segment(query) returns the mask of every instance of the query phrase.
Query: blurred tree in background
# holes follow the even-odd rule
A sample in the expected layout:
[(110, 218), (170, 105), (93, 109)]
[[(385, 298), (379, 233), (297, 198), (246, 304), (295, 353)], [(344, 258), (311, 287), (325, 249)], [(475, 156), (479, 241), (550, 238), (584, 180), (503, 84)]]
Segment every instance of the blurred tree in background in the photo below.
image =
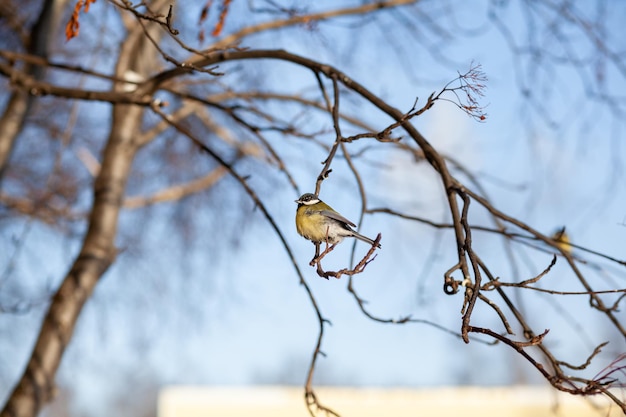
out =
[[(273, 258), (254, 258), (256, 279), (264, 282), (284, 265), (304, 290), (319, 325), (305, 330), (317, 338), (305, 381), (305, 399), (312, 415), (329, 410), (315, 395), (313, 380), (328, 323), (315, 289), (324, 278), (344, 280), (357, 308), (371, 321), (390, 324), (423, 324), (467, 343), (500, 342), (494, 349), (511, 349), (557, 389), (579, 395), (605, 394), (625, 411), (624, 398), (613, 389), (624, 385), (624, 253), (577, 242), (565, 227), (554, 234), (528, 222), (525, 211), (539, 210), (541, 197), (554, 191), (530, 187), (529, 210), (507, 204), (508, 194), (520, 191), (513, 165), (533, 161), (533, 176), (559, 166), (559, 160), (544, 160), (546, 143), (536, 136), (546, 127), (564, 137), (555, 156), (568, 149), (612, 149), (603, 161), (602, 188), (591, 186), (590, 213), (624, 199), (623, 177), (626, 56), (621, 27), (626, 8), (616, 2), (529, 1), (441, 2), (399, 0), (326, 3), (264, 0), (203, 2), (54, 0), (11, 2), (0, 5), (0, 72), (3, 82), (0, 134), (0, 301), (2, 340), (3, 416), (34, 416), (57, 395), (56, 374), (82, 312), (98, 283), (118, 264), (125, 278), (101, 304), (116, 309), (116, 298), (137, 290), (136, 309), (208, 309), (193, 295), (209, 293), (222, 266), (244, 263), (239, 246), (261, 232)], [(492, 46), (483, 44), (486, 34), (497, 37), (508, 49), (522, 105), (509, 98), (501, 102), (515, 109), (524, 131), (514, 132), (505, 123), (491, 174), (478, 171), (474, 153), (446, 148), (444, 137), (429, 137), (415, 126), (438, 108), (449, 107), (444, 124), (461, 125), (466, 118), (488, 124), (497, 109), (489, 93), (494, 73), (480, 65)], [(293, 235), (294, 198), (313, 190), (334, 206), (326, 188), (335, 190), (336, 199), (361, 211), (356, 223), (382, 235), (380, 252), (345, 243), (348, 252), (330, 252), (312, 268), (307, 264), (314, 251), (297, 252)], [(370, 274), (391, 283), (400, 276), (413, 286), (432, 285), (436, 297), (451, 299), (443, 317), (427, 320), (396, 312), (391, 319), (371, 309), (355, 281)], [(589, 318), (604, 330), (566, 359), (554, 346), (562, 336), (526, 307), (538, 296), (557, 307), (559, 298), (576, 299), (577, 307), (555, 308), (570, 333), (579, 333)], [(525, 160), (511, 144), (526, 134), (536, 154)], [(165, 307), (148, 287), (159, 293), (180, 292), (177, 305)], [(161, 275), (143, 267), (158, 258), (168, 266)], [(399, 268), (393, 272), (375, 269), (385, 256)], [(391, 92), (395, 87), (407, 94), (401, 103)], [(470, 50), (453, 46), (474, 37)], [(468, 136), (465, 146), (478, 147), (481, 140)], [(139, 343), (152, 344), (158, 329)], [(200, 269), (202, 277), (179, 278)], [(596, 138), (598, 123), (609, 128)], [(573, 188), (585, 194), (588, 186), (580, 183)], [(422, 273), (411, 263), (419, 255)]]

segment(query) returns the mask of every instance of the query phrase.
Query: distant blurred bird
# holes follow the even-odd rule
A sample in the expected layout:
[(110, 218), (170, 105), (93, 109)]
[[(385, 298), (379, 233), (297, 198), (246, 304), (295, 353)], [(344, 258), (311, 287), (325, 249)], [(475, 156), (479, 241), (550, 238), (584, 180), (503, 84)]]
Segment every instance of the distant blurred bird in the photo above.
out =
[(332, 245), (339, 243), (346, 237), (354, 237), (371, 245), (375, 244), (379, 248), (382, 246), (369, 238), (360, 234), (351, 228), (357, 226), (337, 212), (321, 200), (317, 195), (311, 193), (307, 193), (302, 195), (299, 199), (294, 201), (298, 204), (295, 218), (297, 231), (303, 237), (315, 243), (327, 242)]
[(552, 238), (556, 243), (557, 246), (563, 251), (569, 254), (571, 253), (572, 249), (570, 242), (570, 238), (566, 231), (566, 227), (564, 226), (561, 228), (556, 230), (552, 236)]

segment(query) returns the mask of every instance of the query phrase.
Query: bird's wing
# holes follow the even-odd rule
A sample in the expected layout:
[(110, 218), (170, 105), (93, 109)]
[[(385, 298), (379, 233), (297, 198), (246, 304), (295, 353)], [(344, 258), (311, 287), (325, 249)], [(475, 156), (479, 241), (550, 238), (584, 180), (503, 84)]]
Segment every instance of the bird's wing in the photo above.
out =
[(338, 213), (333, 211), (325, 210), (323, 210), (319, 213), (327, 217), (337, 220), (353, 227), (356, 227), (356, 225)]

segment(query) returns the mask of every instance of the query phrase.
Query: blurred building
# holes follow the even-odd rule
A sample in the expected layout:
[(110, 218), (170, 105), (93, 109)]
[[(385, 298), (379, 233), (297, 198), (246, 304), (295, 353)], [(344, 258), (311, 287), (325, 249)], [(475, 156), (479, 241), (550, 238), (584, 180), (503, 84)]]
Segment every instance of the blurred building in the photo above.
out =
[[(603, 397), (583, 398), (562, 393), (550, 388), (520, 386), (488, 388), (480, 387), (412, 389), (392, 389), (327, 387), (315, 389), (320, 402), (345, 417), (428, 417), (432, 416), (441, 417), (585, 417), (600, 416), (604, 417), (623, 416), (621, 410)], [(310, 416), (305, 406), (303, 389), (295, 387), (250, 387), (246, 388), (222, 387), (192, 387), (181, 386), (165, 388), (158, 397), (158, 417), (249, 417), (305, 417)]]

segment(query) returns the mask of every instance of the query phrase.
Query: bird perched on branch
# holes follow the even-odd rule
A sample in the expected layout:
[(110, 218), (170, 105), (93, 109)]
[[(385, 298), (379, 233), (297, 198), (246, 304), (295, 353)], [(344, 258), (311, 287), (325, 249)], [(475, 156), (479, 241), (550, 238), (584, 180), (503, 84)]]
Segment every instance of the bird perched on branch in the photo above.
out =
[(299, 199), (294, 201), (298, 204), (295, 218), (297, 231), (303, 237), (315, 243), (327, 242), (329, 244), (334, 245), (341, 242), (346, 237), (354, 237), (371, 245), (376, 245), (379, 249), (381, 245), (369, 238), (360, 234), (351, 228), (357, 226), (337, 212), (321, 200), (317, 195), (311, 193), (307, 193), (302, 195)]
[(564, 225), (562, 228), (556, 230), (552, 236), (552, 238), (556, 243), (559, 248), (565, 252), (571, 254), (572, 250), (572, 247), (570, 243), (570, 238), (565, 229), (566, 229)]

